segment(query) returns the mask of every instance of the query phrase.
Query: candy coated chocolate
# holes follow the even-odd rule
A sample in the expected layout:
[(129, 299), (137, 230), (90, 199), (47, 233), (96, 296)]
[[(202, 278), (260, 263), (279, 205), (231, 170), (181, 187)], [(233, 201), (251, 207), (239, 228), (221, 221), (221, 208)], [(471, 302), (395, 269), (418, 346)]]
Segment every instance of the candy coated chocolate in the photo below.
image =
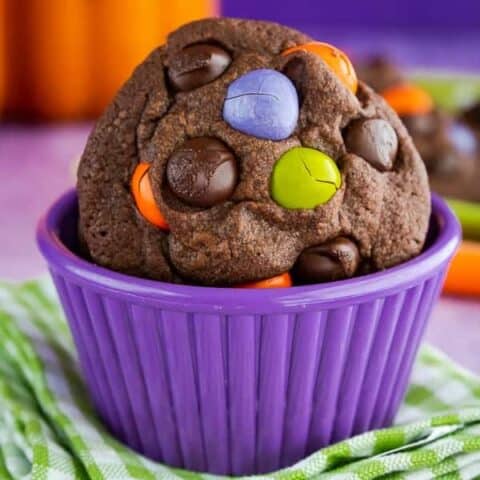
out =
[(232, 151), (222, 142), (214, 138), (206, 137), (199, 137), (188, 140), (172, 154), (167, 163), (166, 176), (168, 184), (172, 192), (185, 203), (193, 206), (206, 208), (228, 200), (235, 189), (238, 176), (236, 159)]
[(476, 152), (478, 147), (477, 140), (472, 130), (466, 125), (460, 122), (455, 121), (448, 125), (447, 129), (447, 133), (450, 139), (453, 146), (460, 152), (469, 155), (474, 155)]
[(326, 63), (333, 73), (337, 75), (339, 79), (353, 94), (356, 94), (358, 86), (358, 80), (353, 66), (346, 54), (334, 46), (323, 42), (310, 42), (290, 48), (283, 52), (282, 55), (290, 55), (300, 51), (312, 53), (318, 56)]
[(392, 169), (398, 148), (398, 139), (395, 131), (391, 125), (386, 121), (382, 119), (364, 119), (355, 121), (348, 127), (345, 140), (346, 146), (348, 151), (362, 157), (369, 162), (372, 166), (381, 171), (387, 171)]
[(382, 95), (393, 110), (399, 115), (422, 115), (431, 112), (434, 108), (434, 103), (432, 98), (429, 93), (417, 85), (406, 83), (394, 85), (382, 91)]
[(288, 138), (296, 128), (299, 112), (299, 101), (297, 91), (291, 80), (285, 75), (275, 70), (269, 69), (257, 69), (249, 72), (236, 79), (228, 88), (223, 110), (223, 118), (231, 127), (246, 134), (259, 138), (271, 140), (282, 140)]
[(327, 155), (317, 150), (304, 147), (294, 147), (283, 154), (274, 166), (271, 182), (271, 196), (281, 206), (288, 209), (312, 209), (329, 201), (341, 186), (341, 174), (335, 162)]
[(303, 251), (298, 258), (294, 266), (293, 273), (296, 281), (303, 284), (318, 283), (337, 280), (352, 277), (357, 270), (360, 263), (360, 255), (357, 246), (349, 239), (345, 237), (339, 237), (324, 244), (311, 247)]
[(192, 90), (208, 83), (221, 76), (231, 63), (231, 57), (229, 53), (219, 46), (211, 44), (195, 44), (186, 47), (172, 60), (168, 70), (168, 74), (171, 85), (177, 90), (184, 91)]
[(137, 208), (140, 214), (148, 221), (152, 224), (168, 232), (169, 228), (168, 223), (160, 210), (154, 197), (149, 176), (150, 164), (141, 162), (136, 167), (132, 176), (131, 183), (131, 189), (135, 202)]

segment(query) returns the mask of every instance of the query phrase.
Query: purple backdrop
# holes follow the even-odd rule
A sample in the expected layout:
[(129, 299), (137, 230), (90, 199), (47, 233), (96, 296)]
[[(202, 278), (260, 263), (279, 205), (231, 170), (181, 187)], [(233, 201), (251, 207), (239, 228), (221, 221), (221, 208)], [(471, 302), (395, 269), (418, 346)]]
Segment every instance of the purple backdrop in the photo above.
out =
[(273, 20), (294, 26), (305, 24), (319, 24), (329, 26), (353, 26), (370, 27), (374, 26), (389, 27), (439, 27), (480, 28), (480, 0), (457, 0), (453, 2), (446, 0), (347, 0), (328, 3), (320, 0), (223, 0), (223, 14), (230, 16)]
[(343, 0), (327, 3), (320, 0), (222, 0), (223, 8), (222, 15), (228, 16), (272, 20), (295, 27), (309, 34), (314, 38), (334, 44), (342, 48), (354, 59), (382, 52), (404, 67), (452, 69), (476, 73), (480, 72), (480, 0), (457, 0), (453, 3), (445, 0)]

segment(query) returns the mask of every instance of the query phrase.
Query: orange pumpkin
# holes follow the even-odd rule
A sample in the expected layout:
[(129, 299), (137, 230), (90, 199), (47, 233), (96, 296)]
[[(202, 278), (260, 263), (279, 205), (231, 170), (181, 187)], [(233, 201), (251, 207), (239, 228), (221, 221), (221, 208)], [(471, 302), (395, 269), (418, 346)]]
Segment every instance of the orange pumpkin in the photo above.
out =
[[(44, 0), (29, 0), (28, 30), (30, 34), (29, 43), (35, 48), (31, 53), (31, 57), (29, 77), (33, 88), (32, 107), (41, 117), (66, 118), (74, 117), (77, 113), (82, 116), (86, 113), (88, 106), (90, 86), (89, 72), (88, 37), (84, 34), (88, 27), (88, 2), (80, 2), (76, 0), (49, 0), (47, 9)], [(23, 2), (13, 2), (19, 5)]]
[(166, 231), (169, 231), (169, 226), (164, 216), (160, 210), (154, 197), (149, 175), (150, 164), (142, 162), (137, 165), (132, 176), (131, 183), (131, 190), (138, 210), (143, 217), (152, 224)]
[(168, 32), (183, 23), (217, 13), (214, 0), (193, 0), (186, 2), (159, 0), (88, 0), (30, 0), (26, 10), (24, 2), (0, 0), (0, 21), (5, 22), (5, 28), (0, 28), (0, 35), (4, 34), (4, 41), (0, 37), (0, 111), (15, 117), (33, 117), (47, 119), (76, 119), (98, 115), (105, 107), (136, 65), (154, 48), (164, 41)]
[[(169, 15), (162, 15), (162, 6), (164, 2), (157, 0), (142, 0), (122, 2), (122, 8), (118, 8), (119, 0), (103, 0), (90, 3), (91, 13), (91, 35), (92, 43), (91, 48), (92, 68), (93, 78), (102, 79), (95, 86), (92, 100), (93, 112), (95, 113), (102, 109), (109, 101), (121, 82), (128, 77), (135, 66), (142, 59), (156, 46), (164, 42), (168, 30), (170, 26), (166, 19)], [(128, 28), (124, 28), (126, 19), (128, 19)]]
[(170, 19), (169, 26), (170, 30), (183, 23), (185, 18), (197, 19), (207, 17), (212, 15), (212, 12), (219, 12), (219, 7), (216, 0), (211, 0), (210, 2), (200, 1), (174, 1), (171, 2), (169, 15)]

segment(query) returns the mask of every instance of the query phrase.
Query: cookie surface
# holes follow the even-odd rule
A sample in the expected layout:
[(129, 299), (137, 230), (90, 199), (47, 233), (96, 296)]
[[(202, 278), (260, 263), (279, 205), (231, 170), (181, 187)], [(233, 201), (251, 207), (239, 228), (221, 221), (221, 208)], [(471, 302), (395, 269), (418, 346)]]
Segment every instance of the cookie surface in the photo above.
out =
[[(233, 285), (276, 276), (291, 270), (304, 250), (331, 242), (340, 237), (354, 243), (361, 259), (354, 264), (367, 263), (374, 269), (383, 269), (412, 258), (423, 249), (430, 215), (430, 195), (425, 168), (404, 126), (382, 99), (360, 81), (356, 96), (318, 55), (301, 49), (282, 56), (287, 49), (311, 42), (311, 38), (291, 29), (267, 22), (227, 19), (209, 19), (189, 24), (170, 34), (166, 45), (155, 50), (136, 70), (97, 123), (89, 139), (79, 168), (78, 187), (80, 214), (80, 235), (93, 261), (108, 268), (129, 274), (161, 280), (214, 285)], [(268, 120), (263, 117), (260, 137), (246, 133), (225, 120), (223, 113), (229, 87), (236, 80), (255, 70), (273, 70), (289, 78), (298, 93), (298, 116), (292, 132), (288, 117), (282, 125), (282, 135), (268, 137)], [(329, 200), (310, 208), (286, 208), (273, 199), (271, 185), (276, 164), (283, 155), (297, 147), (313, 149), (332, 159), (339, 169), (341, 180)], [(347, 148), (345, 138), (349, 125), (367, 119), (380, 119), (388, 123), (397, 138), (395, 155), (388, 149), (388, 160), (379, 169), (379, 158), (364, 158), (353, 142)], [(154, 199), (169, 228), (159, 228), (147, 220), (138, 209), (131, 191), (132, 177), (139, 163), (149, 163), (148, 175)], [(241, 91), (242, 95), (247, 94), (280, 96), (286, 89), (261, 84), (255, 92)], [(256, 102), (241, 102), (254, 110), (253, 117), (276, 110), (261, 99), (259, 109)], [(209, 139), (209, 152), (199, 152), (202, 142), (191, 141), (198, 138)], [(220, 182), (219, 168), (224, 168), (229, 181)], [(198, 176), (195, 165), (181, 167), (190, 157), (198, 166)], [(350, 276), (356, 273), (350, 268), (341, 268)], [(289, 92), (286, 102), (290, 106), (293, 98)]]

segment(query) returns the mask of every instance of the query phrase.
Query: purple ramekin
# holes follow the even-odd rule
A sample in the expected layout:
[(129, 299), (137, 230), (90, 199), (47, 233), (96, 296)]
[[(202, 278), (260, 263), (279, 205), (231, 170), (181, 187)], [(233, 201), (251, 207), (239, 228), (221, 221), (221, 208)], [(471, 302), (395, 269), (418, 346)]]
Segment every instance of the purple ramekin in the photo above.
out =
[(94, 265), (75, 254), (78, 216), (76, 192), (72, 191), (59, 198), (38, 225), (37, 241), (49, 267), (75, 340), (84, 374), (94, 403), (103, 421), (115, 436), (146, 456), (176, 467), (219, 474), (242, 475), (269, 472), (292, 464), (321, 447), (361, 432), (390, 425), (404, 395), (413, 362), (430, 312), (439, 294), (446, 270), (460, 240), (460, 227), (452, 212), (440, 198), (433, 196), (430, 241), (423, 254), (397, 267), (362, 277), (318, 285), (266, 290), (185, 286), (132, 277)]

